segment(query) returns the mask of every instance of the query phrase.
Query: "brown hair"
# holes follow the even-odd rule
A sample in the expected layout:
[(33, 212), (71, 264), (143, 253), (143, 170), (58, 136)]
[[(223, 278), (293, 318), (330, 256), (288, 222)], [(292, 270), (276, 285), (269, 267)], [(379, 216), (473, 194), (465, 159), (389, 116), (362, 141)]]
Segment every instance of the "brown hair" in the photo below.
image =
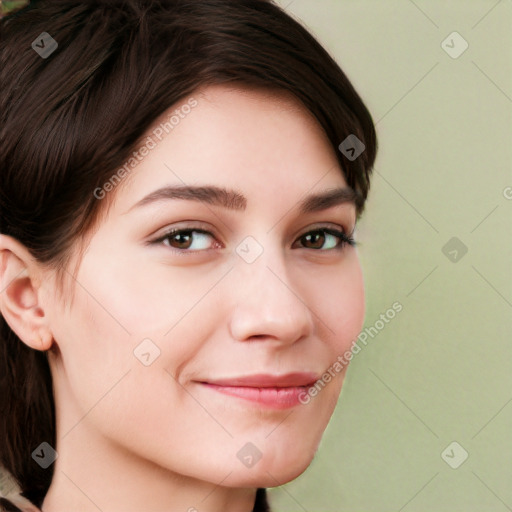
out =
[[(369, 180), (378, 147), (372, 117), (340, 67), (306, 29), (275, 4), (265, 0), (104, 0), (98, 1), (40, 0), (0, 20), (0, 185), (1, 232), (19, 240), (39, 262), (60, 270), (66, 267), (73, 247), (89, 233), (108, 201), (98, 201), (92, 193), (121, 167), (156, 118), (202, 86), (229, 82), (292, 93), (318, 120), (335, 150), (347, 182), (358, 194), (358, 215), (362, 212), (369, 188)], [(52, 381), (46, 354), (26, 347), (0, 315), (0, 463), (17, 479), (26, 497), (40, 507), (52, 480), (52, 467), (44, 471), (32, 460), (31, 453), (43, 440), (55, 447), (56, 437)], [(348, 159), (337, 148), (351, 133), (363, 142), (366, 148), (357, 159)], [(43, 59), (30, 45), (44, 31), (59, 44), (52, 54)], [(255, 510), (266, 510), (265, 491), (260, 489)]]

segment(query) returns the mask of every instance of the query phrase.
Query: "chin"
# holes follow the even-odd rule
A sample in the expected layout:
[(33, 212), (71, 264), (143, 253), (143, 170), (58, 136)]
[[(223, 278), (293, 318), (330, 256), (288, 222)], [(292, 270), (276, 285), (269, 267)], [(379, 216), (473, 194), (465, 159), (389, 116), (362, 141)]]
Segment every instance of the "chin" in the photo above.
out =
[(288, 457), (282, 457), (278, 460), (271, 460), (263, 458), (259, 461), (251, 468), (241, 469), (232, 475), (231, 486), (236, 487), (276, 487), (287, 483), (299, 477), (310, 465), (314, 457), (315, 451), (310, 453), (303, 448), (298, 447), (297, 451), (302, 453), (290, 453)]

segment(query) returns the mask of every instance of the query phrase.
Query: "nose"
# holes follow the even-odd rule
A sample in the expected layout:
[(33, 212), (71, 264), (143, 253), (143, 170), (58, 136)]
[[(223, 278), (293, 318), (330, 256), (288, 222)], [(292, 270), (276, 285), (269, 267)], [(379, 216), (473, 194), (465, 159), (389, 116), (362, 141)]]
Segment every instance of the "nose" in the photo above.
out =
[(296, 272), (294, 279), (290, 279), (290, 270), (287, 266), (282, 251), (277, 250), (272, 252), (267, 249), (257, 260), (250, 264), (240, 260), (237, 268), (232, 277), (235, 281), (233, 292), (237, 295), (231, 317), (230, 326), (231, 334), (233, 338), (240, 341), (273, 340), (277, 343), (289, 345), (312, 334), (314, 327), (313, 314), (300, 288), (304, 289), (307, 285), (305, 275), (303, 275), (304, 281)]

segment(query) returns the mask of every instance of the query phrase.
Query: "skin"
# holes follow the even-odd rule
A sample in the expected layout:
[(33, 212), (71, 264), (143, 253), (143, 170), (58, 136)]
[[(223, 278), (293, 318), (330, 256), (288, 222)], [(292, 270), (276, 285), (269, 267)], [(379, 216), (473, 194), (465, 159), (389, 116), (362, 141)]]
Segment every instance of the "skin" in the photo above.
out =
[[(57, 453), (54, 477), (42, 508), (44, 512), (95, 511), (252, 511), (256, 487), (273, 487), (294, 479), (310, 465), (339, 396), (345, 370), (307, 403), (277, 411), (205, 388), (196, 381), (262, 373), (277, 375), (305, 370), (321, 376), (349, 347), (362, 328), (364, 313), (363, 280), (356, 247), (346, 244), (336, 250), (339, 239), (324, 232), (316, 244), (303, 237), (320, 226), (353, 231), (357, 213), (352, 201), (316, 213), (298, 214), (297, 204), (306, 195), (347, 185), (331, 145), (313, 116), (291, 96), (212, 85), (194, 96), (199, 104), (146, 156), (114, 192), (116, 200), (92, 236), (78, 268), (71, 302), (57, 293), (54, 272), (39, 265), (19, 242), (5, 235), (0, 236), (1, 313), (22, 341), (36, 350), (48, 350), (55, 391), (57, 418)], [(246, 211), (237, 211), (190, 200), (165, 200), (130, 210), (140, 199), (163, 185), (212, 184), (235, 189), (247, 197)], [(207, 229), (211, 236), (194, 233), (191, 249), (180, 249), (175, 237), (155, 245), (148, 245), (171, 227)], [(160, 356), (149, 366), (142, 365), (132, 352), (147, 337), (160, 348)], [(249, 235), (263, 247), (263, 253), (252, 263), (245, 262), (235, 249)], [(248, 469), (236, 454), (249, 441), (263, 454), (260, 460)]]

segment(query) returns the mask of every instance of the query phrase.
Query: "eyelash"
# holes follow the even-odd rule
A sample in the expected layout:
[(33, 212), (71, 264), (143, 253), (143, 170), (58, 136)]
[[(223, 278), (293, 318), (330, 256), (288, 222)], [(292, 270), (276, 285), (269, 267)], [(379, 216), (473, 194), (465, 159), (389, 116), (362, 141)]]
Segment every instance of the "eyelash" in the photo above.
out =
[[(150, 245), (156, 245), (161, 244), (170, 249), (174, 252), (183, 254), (188, 253), (193, 253), (204, 252), (210, 249), (203, 249), (195, 250), (174, 248), (167, 244), (164, 244), (164, 241), (174, 236), (181, 234), (199, 233), (208, 235), (213, 238), (215, 238), (211, 232), (198, 228), (172, 228), (158, 238), (150, 242)], [(343, 249), (347, 245), (352, 246), (356, 246), (357, 244), (352, 234), (347, 235), (344, 231), (332, 228), (320, 227), (307, 232), (306, 232), (300, 236), (297, 240), (301, 239), (308, 235), (320, 233), (325, 233), (337, 237), (340, 241), (336, 247), (328, 249), (309, 249), (318, 252), (326, 252)], [(302, 248), (307, 249), (307, 247)]]

